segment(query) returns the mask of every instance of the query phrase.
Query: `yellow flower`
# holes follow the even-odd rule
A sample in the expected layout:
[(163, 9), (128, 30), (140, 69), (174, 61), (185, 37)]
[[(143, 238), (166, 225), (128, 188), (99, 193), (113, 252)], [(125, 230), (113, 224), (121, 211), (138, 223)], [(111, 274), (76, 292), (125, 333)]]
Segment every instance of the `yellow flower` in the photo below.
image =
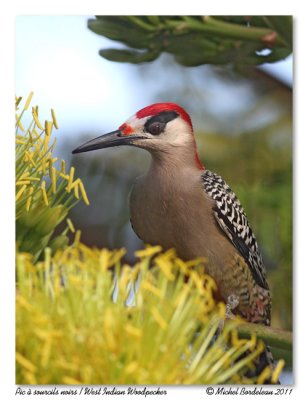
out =
[(168, 326), (168, 324), (163, 317), (157, 308), (153, 307), (151, 310), (151, 312), (155, 320), (161, 328), (161, 329), (166, 330)]
[(146, 249), (136, 251), (135, 253), (136, 257), (142, 258), (147, 257), (151, 257), (160, 252), (161, 252), (162, 249), (161, 246), (149, 246), (145, 248)]
[(22, 366), (22, 367), (31, 372), (34, 373), (36, 372), (37, 368), (35, 365), (22, 355), (21, 354), (17, 352), (16, 355), (16, 362)]

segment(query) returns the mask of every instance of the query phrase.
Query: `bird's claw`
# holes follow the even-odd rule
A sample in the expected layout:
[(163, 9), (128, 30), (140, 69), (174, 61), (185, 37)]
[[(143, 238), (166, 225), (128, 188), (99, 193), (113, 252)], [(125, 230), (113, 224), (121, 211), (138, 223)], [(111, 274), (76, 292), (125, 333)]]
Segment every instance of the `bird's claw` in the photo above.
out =
[[(234, 314), (232, 312), (239, 304), (239, 298), (237, 295), (231, 294), (233, 295), (228, 296), (227, 300), (226, 309), (226, 319), (232, 319), (234, 318)], [(222, 331), (224, 327), (225, 320), (221, 320), (220, 322), (217, 331), (219, 335)]]
[(234, 314), (232, 312), (239, 304), (239, 298), (237, 295), (231, 294), (233, 295), (228, 296), (226, 307), (226, 318), (228, 319), (232, 319), (234, 318)]

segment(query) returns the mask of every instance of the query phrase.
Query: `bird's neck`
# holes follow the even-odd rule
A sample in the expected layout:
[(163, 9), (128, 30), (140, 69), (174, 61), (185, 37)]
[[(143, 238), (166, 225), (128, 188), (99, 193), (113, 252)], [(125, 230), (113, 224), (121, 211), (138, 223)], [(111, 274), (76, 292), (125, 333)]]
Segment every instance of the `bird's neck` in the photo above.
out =
[(163, 150), (155, 151), (151, 151), (152, 158), (151, 169), (159, 170), (178, 171), (180, 174), (183, 169), (189, 169), (199, 171), (203, 171), (205, 168), (200, 159), (195, 142), (190, 146), (181, 146), (173, 147), (170, 149), (167, 148)]

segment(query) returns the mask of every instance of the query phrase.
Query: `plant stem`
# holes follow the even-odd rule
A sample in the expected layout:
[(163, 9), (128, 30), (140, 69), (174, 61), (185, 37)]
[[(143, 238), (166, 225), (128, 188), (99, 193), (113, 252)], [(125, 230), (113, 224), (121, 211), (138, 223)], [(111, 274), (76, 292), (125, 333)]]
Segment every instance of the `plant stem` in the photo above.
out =
[[(242, 323), (236, 328), (239, 333), (240, 337), (249, 338), (254, 332), (258, 338), (263, 340), (268, 345), (278, 348), (287, 350), (292, 351), (293, 341), (293, 337), (292, 332), (266, 326), (258, 324), (250, 323)], [(228, 322), (226, 320), (226, 325)]]
[[(245, 40), (258, 41), (262, 41), (267, 35), (271, 34), (276, 31), (266, 28), (249, 27), (232, 23), (222, 21), (206, 15), (203, 19), (203, 23), (191, 17), (185, 17), (183, 18), (189, 27), (196, 31), (203, 31), (209, 33), (213, 33), (217, 35), (229, 38)], [(276, 44), (286, 45), (277, 32)], [(178, 21), (176, 23), (178, 26)]]

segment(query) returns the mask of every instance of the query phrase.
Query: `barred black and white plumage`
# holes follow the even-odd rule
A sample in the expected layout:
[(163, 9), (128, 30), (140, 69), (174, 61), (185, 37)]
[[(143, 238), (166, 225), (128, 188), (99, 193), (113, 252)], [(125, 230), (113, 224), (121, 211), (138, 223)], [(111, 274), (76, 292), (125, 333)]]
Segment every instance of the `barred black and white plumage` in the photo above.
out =
[(234, 192), (232, 190), (220, 176), (206, 169), (202, 175), (205, 192), (214, 200), (216, 205), (213, 210), (216, 220), (220, 227), (240, 253), (246, 261), (257, 284), (261, 287), (267, 290), (269, 289), (265, 274), (265, 270), (261, 254), (254, 234), (249, 224), (247, 217), (241, 204)]
[[(216, 220), (219, 226), (243, 257), (248, 266), (255, 281), (254, 292), (255, 299), (264, 305), (262, 316), (255, 310), (249, 315), (242, 313), (247, 319), (256, 318), (256, 322), (261, 322), (266, 325), (270, 325), (271, 313), (271, 303), (269, 287), (266, 280), (265, 271), (261, 254), (254, 234), (250, 226), (244, 210), (240, 202), (235, 194), (232, 190), (220, 176), (206, 169), (202, 175), (205, 193), (215, 201), (213, 211)], [(274, 362), (272, 354), (268, 345), (263, 353), (262, 352), (256, 365), (256, 370), (247, 374), (247, 377), (256, 376), (260, 374), (267, 365), (270, 365), (273, 370)], [(264, 383), (271, 383), (269, 379)]]

